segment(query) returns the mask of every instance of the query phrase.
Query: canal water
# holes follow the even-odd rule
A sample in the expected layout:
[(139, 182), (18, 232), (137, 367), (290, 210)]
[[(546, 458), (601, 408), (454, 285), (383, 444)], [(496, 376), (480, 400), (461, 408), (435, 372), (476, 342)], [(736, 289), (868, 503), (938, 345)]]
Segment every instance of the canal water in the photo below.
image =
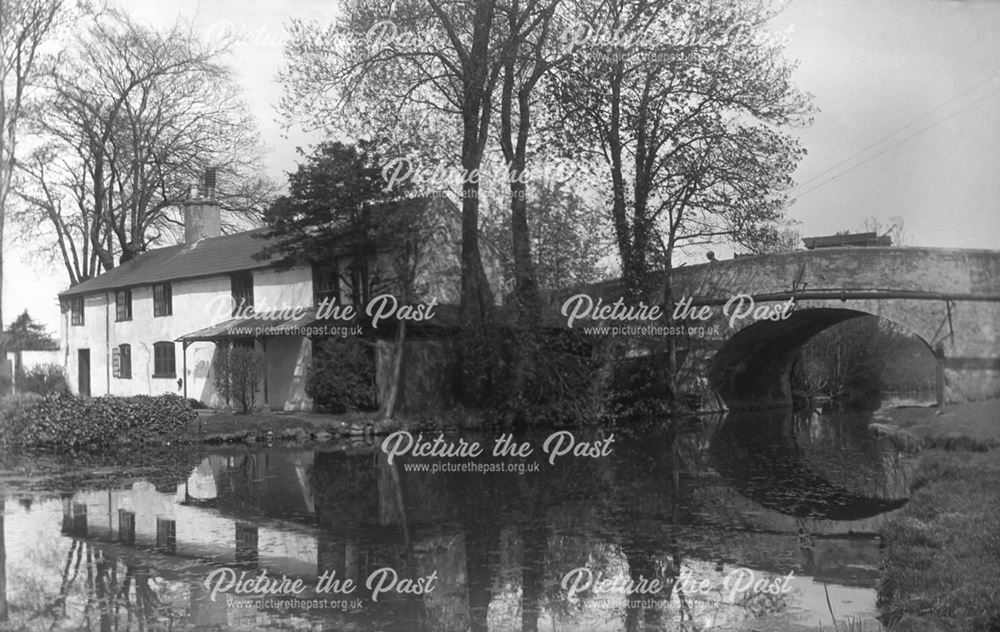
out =
[[(45, 462), (41, 472), (38, 457), (11, 456), (6, 461), (3, 521), (7, 602), (11, 629), (176, 630), (209, 628), (234, 629), (428, 631), (879, 630), (875, 590), (880, 560), (878, 532), (883, 521), (906, 502), (908, 459), (868, 432), (866, 416), (773, 412), (666, 421), (644, 427), (573, 431), (572, 437), (544, 430), (505, 439), (499, 434), (445, 434), (439, 441), (465, 453), (451, 457), (386, 454), (379, 439), (306, 448), (261, 446), (138, 454), (108, 462)], [(491, 455), (499, 439), (510, 449), (503, 457)], [(428, 446), (438, 433), (421, 436)], [(483, 454), (468, 453), (478, 443)]]

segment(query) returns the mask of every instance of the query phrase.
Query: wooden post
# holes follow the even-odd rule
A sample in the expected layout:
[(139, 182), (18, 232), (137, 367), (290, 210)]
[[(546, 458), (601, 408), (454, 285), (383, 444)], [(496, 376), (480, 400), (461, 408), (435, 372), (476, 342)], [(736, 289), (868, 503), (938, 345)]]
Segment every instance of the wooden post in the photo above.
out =
[(190, 343), (185, 339), (182, 343), (182, 358), (183, 396), (186, 401), (188, 398), (187, 360), (186, 351)]
[(268, 412), (270, 408), (269, 401), (268, 385), (267, 338), (261, 338), (262, 352), (263, 378), (264, 410)]
[(934, 349), (936, 376), (936, 393), (937, 405), (939, 412), (944, 409), (946, 404), (945, 389), (944, 360), (944, 351), (942, 343), (938, 343)]

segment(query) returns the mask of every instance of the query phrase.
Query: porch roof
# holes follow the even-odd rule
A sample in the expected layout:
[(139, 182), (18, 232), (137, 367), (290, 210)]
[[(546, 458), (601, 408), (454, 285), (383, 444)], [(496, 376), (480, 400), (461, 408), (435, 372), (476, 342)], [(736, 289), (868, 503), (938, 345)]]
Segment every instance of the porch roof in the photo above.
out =
[(294, 320), (280, 319), (236, 318), (183, 335), (175, 340), (180, 342), (214, 341), (243, 338), (247, 339), (279, 335), (290, 335), (295, 333), (295, 329), (303, 326), (314, 320), (311, 316)]
[[(329, 318), (317, 318), (314, 310), (307, 309), (304, 315), (297, 319), (274, 318), (270, 319), (255, 317), (234, 318), (175, 338), (177, 342), (216, 341), (236, 339), (249, 339), (288, 335), (322, 335), (318, 332), (305, 334), (304, 331), (326, 328), (339, 328), (361, 325), (365, 331), (379, 337), (387, 337), (395, 334), (396, 321), (391, 318), (385, 320), (373, 329), (370, 325), (371, 316), (360, 314), (349, 320)], [(414, 322), (409, 325), (412, 332), (429, 331), (439, 331), (443, 329), (453, 329), (460, 326), (460, 307), (454, 304), (440, 304), (435, 306), (433, 319), (420, 322)], [(513, 306), (501, 306), (497, 308), (498, 322), (513, 322)]]

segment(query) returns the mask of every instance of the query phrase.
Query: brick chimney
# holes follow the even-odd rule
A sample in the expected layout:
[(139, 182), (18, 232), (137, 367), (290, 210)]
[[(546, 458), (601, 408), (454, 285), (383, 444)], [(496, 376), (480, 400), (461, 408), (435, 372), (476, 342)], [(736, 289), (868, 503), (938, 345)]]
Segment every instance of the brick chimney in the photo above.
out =
[(196, 185), (192, 186), (189, 197), (184, 203), (184, 219), (185, 245), (190, 247), (202, 239), (220, 236), (221, 211), (216, 202), (216, 179), (217, 169), (209, 168), (204, 173), (200, 187)]

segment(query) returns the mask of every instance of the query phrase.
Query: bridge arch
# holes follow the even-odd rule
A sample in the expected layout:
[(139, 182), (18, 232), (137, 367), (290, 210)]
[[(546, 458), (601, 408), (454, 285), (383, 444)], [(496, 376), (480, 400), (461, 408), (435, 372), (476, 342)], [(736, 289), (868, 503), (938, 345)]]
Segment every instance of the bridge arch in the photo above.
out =
[[(715, 384), (735, 405), (755, 387), (767, 385), (762, 397), (754, 398), (777, 404), (776, 395), (784, 399), (781, 380), (793, 351), (816, 333), (855, 314), (871, 314), (893, 322), (922, 339), (934, 352), (944, 377), (944, 399), (957, 402), (1000, 397), (1000, 251), (935, 248), (837, 248), (751, 256), (673, 268), (668, 281), (660, 272), (652, 275), (649, 287), (658, 288), (646, 302), (671, 309), (679, 298), (689, 298), (689, 306), (712, 307), (710, 319), (696, 323), (715, 333), (691, 347), (689, 356), (709, 365), (709, 384)], [(750, 296), (758, 304), (778, 305), (793, 299), (799, 315), (777, 324), (732, 322), (723, 313), (726, 302), (734, 296)], [(611, 302), (628, 294), (621, 278), (572, 290)], [(552, 313), (556, 316), (569, 293), (556, 293)], [(770, 360), (752, 358), (754, 350), (766, 349)], [(636, 342), (636, 346), (646, 345), (648, 354), (656, 352), (655, 343)], [(556, 326), (567, 327), (564, 315), (555, 319)], [(756, 329), (742, 334), (749, 325)], [(669, 300), (663, 295), (669, 285)]]
[[(722, 345), (711, 359), (709, 371), (709, 384), (731, 410), (745, 410), (791, 404), (792, 399), (791, 370), (799, 349), (820, 332), (841, 323), (864, 316), (875, 316), (893, 323), (923, 342), (930, 353), (935, 354), (931, 341), (935, 336), (933, 319), (925, 318), (919, 311), (883, 302), (866, 306), (853, 302), (849, 308), (838, 302), (825, 305), (814, 304), (796, 309), (785, 321), (759, 321), (747, 324), (733, 333)], [(941, 359), (935, 353), (936, 360), (940, 365)]]

